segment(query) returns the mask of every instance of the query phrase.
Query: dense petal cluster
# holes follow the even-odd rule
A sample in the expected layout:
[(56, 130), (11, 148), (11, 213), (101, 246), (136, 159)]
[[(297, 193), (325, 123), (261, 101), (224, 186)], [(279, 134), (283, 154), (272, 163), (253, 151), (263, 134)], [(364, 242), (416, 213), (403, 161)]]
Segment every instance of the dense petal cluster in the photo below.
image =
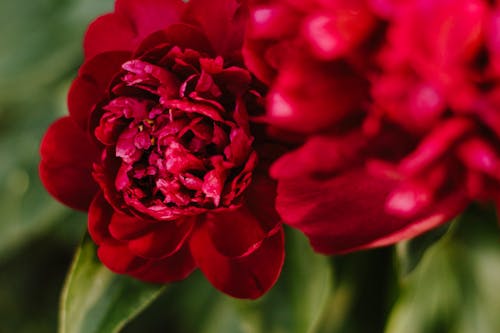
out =
[(283, 220), (307, 234), (316, 250), (325, 253), (335, 253), (390, 244), (416, 235), (448, 221), (459, 213), (473, 200), (500, 202), (500, 125), (498, 71), (499, 6), (496, 1), (476, 0), (379, 0), (333, 1), (251, 0), (250, 21), (244, 48), (245, 61), (250, 69), (270, 86), (268, 98), (268, 120), (284, 129), (300, 133), (307, 141), (300, 148), (284, 156), (273, 165), (272, 174), (279, 182), (277, 205)]
[[(164, 48), (156, 47), (151, 55), (147, 53), (122, 65), (122, 71), (116, 78), (111, 87), (112, 99), (95, 112), (97, 125), (94, 131), (96, 138), (105, 148), (105, 155), (95, 168), (95, 176), (104, 192), (115, 206), (134, 210), (134, 214), (160, 220), (168, 220), (187, 215), (195, 215), (211, 210), (235, 206), (249, 183), (257, 161), (242, 99), (251, 82), (251, 78), (247, 71), (237, 67), (224, 68), (223, 58), (202, 58), (198, 52), (188, 49), (184, 51), (167, 43)], [(229, 88), (240, 98), (229, 99)], [(216, 101), (222, 97), (223, 101)]]
[(55, 122), (49, 129), (42, 142), (40, 172), (42, 180), (51, 194), (70, 207), (89, 211), (88, 230), (98, 247), (98, 256), (105, 265), (115, 272), (127, 274), (146, 281), (163, 283), (185, 278), (198, 267), (216, 288), (235, 297), (256, 298), (271, 288), (279, 275), (284, 258), (283, 231), (274, 206), (276, 189), (262, 164), (276, 157), (281, 149), (268, 144), (260, 125), (251, 124), (248, 119), (261, 113), (261, 86), (242, 65), (240, 50), (245, 22), (245, 7), (233, 0), (213, 1), (210, 6), (217, 14), (206, 17), (208, 2), (202, 0), (185, 3), (180, 0), (117, 0), (114, 13), (99, 17), (90, 25), (85, 38), (85, 61), (71, 87), (68, 99), (70, 115)]

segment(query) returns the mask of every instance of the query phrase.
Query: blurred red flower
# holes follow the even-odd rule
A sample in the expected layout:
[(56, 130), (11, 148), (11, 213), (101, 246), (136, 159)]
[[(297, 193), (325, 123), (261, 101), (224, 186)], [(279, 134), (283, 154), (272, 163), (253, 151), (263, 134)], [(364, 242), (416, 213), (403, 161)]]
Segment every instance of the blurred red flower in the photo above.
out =
[(285, 129), (299, 133), (308, 140), (300, 148), (283, 156), (272, 166), (272, 174), (278, 181), (277, 207), (285, 222), (303, 231), (317, 251), (329, 254), (386, 245), (412, 237), (448, 221), (460, 213), (473, 200), (500, 202), (500, 160), (499, 19), (500, 7), (494, 2), (483, 0), (309, 0), (255, 0), (250, 2), (250, 21), (243, 51), (248, 68), (258, 77), (270, 85), (267, 120)]
[(275, 283), (282, 267), (284, 255), (283, 233), (279, 217), (274, 209), (275, 185), (267, 176), (267, 160), (275, 158), (280, 150), (271, 145), (260, 127), (249, 122), (249, 116), (256, 116), (262, 111), (260, 86), (242, 65), (241, 46), (246, 17), (245, 8), (235, 0), (191, 1), (187, 4), (180, 0), (117, 0), (114, 12), (97, 18), (89, 27), (84, 40), (85, 60), (69, 92), (68, 100), (70, 115), (56, 121), (48, 130), (41, 144), (40, 176), (45, 186), (52, 195), (68, 206), (89, 212), (88, 231), (98, 246), (98, 257), (109, 269), (146, 281), (163, 283), (183, 279), (198, 267), (215, 287), (232, 296), (244, 298), (258, 298)]

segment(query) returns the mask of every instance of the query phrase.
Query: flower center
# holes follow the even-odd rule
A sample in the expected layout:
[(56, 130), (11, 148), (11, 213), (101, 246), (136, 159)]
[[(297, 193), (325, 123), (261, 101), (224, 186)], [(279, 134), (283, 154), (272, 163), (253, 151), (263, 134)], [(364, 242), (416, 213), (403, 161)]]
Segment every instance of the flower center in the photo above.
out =
[[(144, 82), (148, 83), (146, 92), (139, 94), (124, 94), (113, 99), (102, 108), (103, 113), (95, 130), (95, 137), (106, 146), (101, 165), (103, 172), (114, 177), (114, 184), (108, 182), (103, 190), (117, 197), (116, 205), (129, 208), (140, 214), (163, 220), (174, 219), (180, 216), (200, 214), (209, 210), (226, 208), (238, 204), (238, 199), (251, 180), (251, 175), (256, 163), (256, 154), (251, 147), (253, 137), (234, 119), (234, 115), (215, 103), (170, 94), (167, 99), (164, 94), (168, 87), (162, 86), (162, 82), (146, 75), (140, 81), (136, 80), (129, 85), (144, 91)], [(131, 76), (124, 75), (124, 80), (128, 80)], [(173, 85), (171, 80), (167, 83)]]

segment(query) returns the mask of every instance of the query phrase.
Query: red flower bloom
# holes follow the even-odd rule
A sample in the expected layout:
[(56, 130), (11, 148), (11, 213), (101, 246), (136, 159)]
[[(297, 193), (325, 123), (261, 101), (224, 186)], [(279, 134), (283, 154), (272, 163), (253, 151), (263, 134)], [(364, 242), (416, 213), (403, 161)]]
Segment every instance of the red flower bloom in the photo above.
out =
[(88, 231), (98, 246), (98, 257), (109, 269), (146, 281), (163, 283), (183, 279), (198, 266), (215, 287), (232, 296), (244, 298), (258, 298), (273, 285), (279, 275), (284, 259), (283, 234), (278, 215), (274, 210), (275, 186), (266, 175), (265, 160), (275, 156), (277, 151), (254, 133), (264, 133), (248, 121), (249, 117), (259, 115), (260, 87), (242, 65), (240, 53), (246, 8), (231, 0), (210, 1), (194, 0), (186, 4), (180, 0), (117, 0), (114, 13), (99, 17), (89, 26), (84, 42), (85, 60), (71, 88), (68, 99), (70, 115), (55, 122), (45, 135), (41, 147), (40, 176), (49, 192), (66, 205), (89, 212)]
[[(485, 0), (406, 0), (312, 1), (253, 1), (244, 53), (248, 68), (272, 86), (268, 98), (268, 120), (287, 129), (307, 134), (307, 141), (302, 147), (284, 156), (273, 165), (272, 174), (278, 181), (277, 207), (285, 222), (304, 231), (317, 251), (330, 254), (390, 244), (414, 236), (448, 221), (460, 213), (471, 200), (493, 200), (500, 204), (500, 117), (498, 100), (498, 6)], [(283, 27), (292, 21), (294, 29), (280, 36)]]

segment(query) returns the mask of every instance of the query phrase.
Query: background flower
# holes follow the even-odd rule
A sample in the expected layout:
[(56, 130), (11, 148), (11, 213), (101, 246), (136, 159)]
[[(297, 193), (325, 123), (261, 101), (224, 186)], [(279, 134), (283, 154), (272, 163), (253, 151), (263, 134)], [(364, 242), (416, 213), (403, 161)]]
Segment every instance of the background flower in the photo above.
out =
[[(385, 245), (409, 238), (447, 222), (458, 214), (473, 200), (498, 202), (499, 156), (498, 114), (496, 103), (496, 47), (492, 36), (496, 35), (496, 5), (481, 0), (447, 1), (301, 1), (253, 1), (244, 52), (247, 65), (259, 77), (271, 85), (268, 101), (268, 121), (288, 130), (302, 133), (308, 141), (297, 150), (286, 155), (273, 165), (272, 174), (279, 181), (277, 207), (285, 222), (304, 231), (317, 251), (329, 254)], [(291, 21), (294, 28), (282, 34)]]

